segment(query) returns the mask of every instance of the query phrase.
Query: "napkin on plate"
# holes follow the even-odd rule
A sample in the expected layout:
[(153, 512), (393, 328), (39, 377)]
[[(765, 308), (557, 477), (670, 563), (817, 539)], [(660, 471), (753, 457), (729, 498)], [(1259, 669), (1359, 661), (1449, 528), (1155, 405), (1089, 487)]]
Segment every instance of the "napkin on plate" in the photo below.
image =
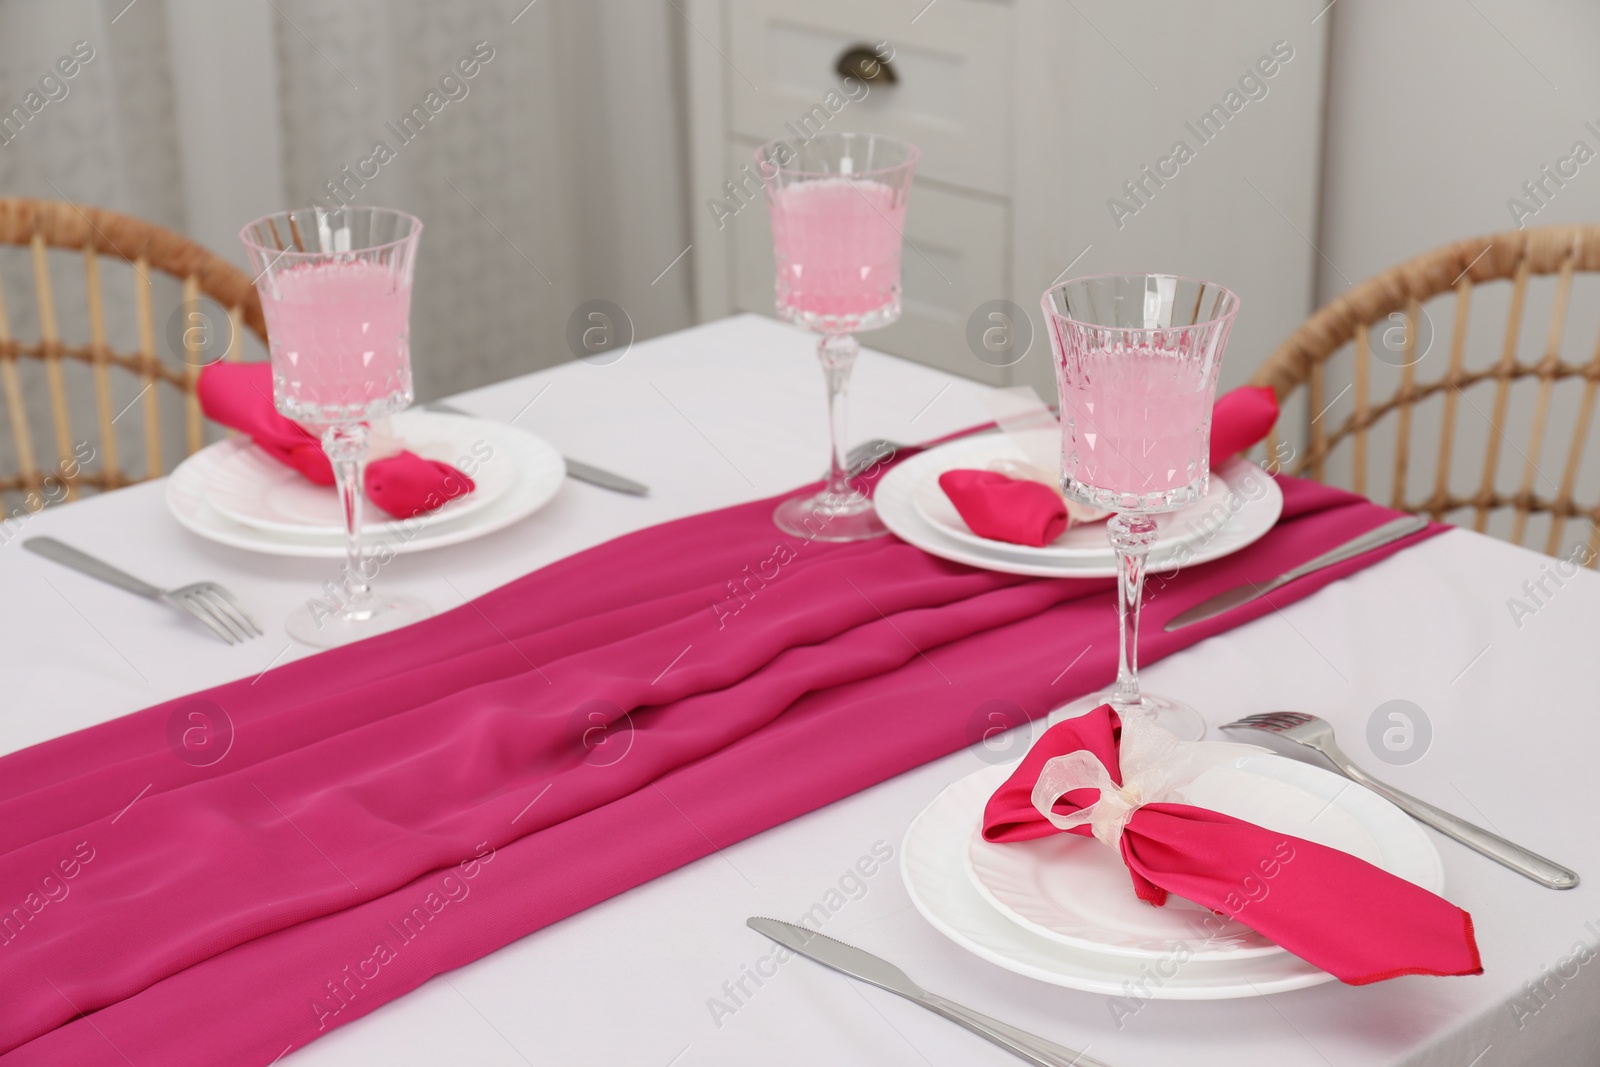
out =
[(1247, 450), (1264, 439), (1278, 418), (1279, 408), (1275, 392), (1270, 386), (1242, 386), (1223, 395), (1214, 403), (1210, 441), (1210, 465), (1214, 469), (1233, 456)]
[[(317, 436), (276, 410), (273, 399), (270, 363), (215, 363), (203, 368), (197, 383), (197, 398), (206, 417), (251, 437), (258, 447), (317, 485), (332, 485), (336, 479)], [(475, 489), (474, 481), (449, 463), (428, 459), (406, 450), (368, 462), (363, 485), (367, 496), (380, 509), (397, 518), (409, 518), (428, 512)]]
[(1183, 742), (1145, 720), (1126, 725), (1108, 704), (1048, 729), (984, 808), (983, 835), (990, 843), (1024, 841), (1063, 831), (1097, 838), (1116, 848), (1129, 870), (1135, 894), (1160, 907), (1172, 893), (1243, 922), (1291, 952), (1350, 984), (1361, 985), (1404, 975), (1469, 975), (1483, 972), (1469, 913), (1436, 895), (1349, 854), (1209, 810), (1170, 800), (1203, 766), (1218, 764), (1210, 750), (1252, 747)]
[[(999, 471), (957, 469), (942, 473), (938, 483), (973, 533), (985, 538), (1036, 547), (1049, 544), (1075, 522), (1095, 521), (1106, 516), (1104, 512), (1069, 514), (1069, 506), (1054, 489), (1039, 478), (1016, 478)], [(1278, 418), (1278, 405), (1272, 388), (1245, 386), (1225, 394), (1214, 403), (1209, 460), (1212, 468), (1261, 441)]]
[(939, 485), (973, 533), (985, 538), (1039, 547), (1054, 541), (1069, 525), (1069, 513), (1065, 502), (1058, 492), (1036, 480), (1012, 477), (994, 470), (955, 469), (940, 474)]

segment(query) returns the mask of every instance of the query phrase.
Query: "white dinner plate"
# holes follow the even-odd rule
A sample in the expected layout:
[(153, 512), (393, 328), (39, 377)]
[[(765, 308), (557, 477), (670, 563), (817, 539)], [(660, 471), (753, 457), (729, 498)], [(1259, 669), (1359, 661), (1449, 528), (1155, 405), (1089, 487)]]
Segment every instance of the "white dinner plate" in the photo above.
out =
[[(195, 464), (194, 475), (206, 483), (208, 503), (224, 516), (249, 527), (295, 535), (343, 536), (343, 512), (337, 493), (333, 486), (319, 486), (257, 447), (222, 447), (243, 440), (236, 438), (203, 449), (184, 462)], [(407, 449), (425, 458), (445, 461), (459, 468), (474, 465), (473, 490), (448, 501), (431, 513), (440, 521), (460, 519), (491, 504), (513, 486), (517, 474), (511, 463), (485, 464), (472, 452), (475, 445), (482, 449), (482, 434), (476, 419), (409, 409), (391, 418), (389, 432), (402, 439)], [(401, 523), (375, 506), (364, 508), (363, 530), (369, 534), (400, 533)]]
[[(1106, 955), (1150, 959), (1169, 954), (1176, 943), (1185, 942), (1194, 960), (1230, 960), (1281, 953), (1285, 950), (1243, 923), (1212, 914), (1209, 909), (1175, 896), (1162, 908), (1151, 907), (1130, 893), (1128, 871), (1118, 855), (1094, 839), (1064, 833), (1013, 844), (993, 844), (982, 839), (980, 811), (970, 830), (967, 852), (967, 873), (986, 900), (1014, 922), (1052, 941)], [(1436, 893), (1442, 888), (1443, 869), (1416, 822), (1368, 790), (1349, 790), (1347, 780), (1310, 765), (1263, 753), (1241, 766), (1211, 769), (1185, 790), (1185, 801), (1349, 853)], [(1270, 872), (1282, 857), (1262, 857)], [(1270, 877), (1259, 877), (1257, 885), (1270, 893)]]
[[(968, 531), (965, 539), (959, 539), (918, 511), (917, 493), (931, 480), (937, 492), (937, 473), (959, 466), (944, 449), (971, 443), (959, 441), (917, 454), (894, 467), (879, 482), (873, 495), (878, 515), (891, 532), (903, 540), (935, 556), (982, 569), (1041, 577), (1113, 577), (1116, 573), (1116, 558), (1105, 538), (1104, 524), (1096, 523), (1067, 534), (1100, 538), (1101, 545), (1093, 549), (1075, 543), (1062, 550), (1040, 549), (977, 538)], [(1179, 521), (1179, 530), (1156, 544), (1149, 558), (1149, 572), (1159, 573), (1220, 558), (1247, 547), (1270, 531), (1282, 513), (1283, 497), (1277, 482), (1248, 460), (1232, 459), (1211, 473), (1213, 481), (1226, 484), (1227, 492), (1211, 494), (1198, 513), (1186, 508), (1170, 517)]]
[[(1006, 969), (1054, 985), (1110, 996), (1127, 996), (1127, 983), (1136, 983), (1151, 999), (1196, 1000), (1253, 997), (1308, 987), (1335, 980), (1332, 975), (1284, 951), (1215, 959), (1188, 956), (1175, 944), (1155, 958), (1089, 950), (1048, 938), (1001, 913), (980, 891), (969, 873), (967, 858), (973, 830), (987, 800), (1015, 766), (988, 767), (949, 786), (910, 825), (902, 846), (901, 874), (915, 907), (937, 930), (976, 955)], [(1261, 778), (1302, 789), (1308, 798), (1295, 800), (1296, 807), (1310, 801), (1339, 810), (1359, 824), (1384, 826), (1372, 840), (1398, 839), (1410, 830), (1411, 844), (1398, 847), (1419, 872), (1427, 867), (1429, 888), (1442, 887), (1442, 864), (1431, 842), (1397, 810), (1363, 788), (1320, 769), (1264, 755), (1260, 767), (1252, 759), (1249, 770)], [(1121, 875), (1128, 899), (1135, 896), (1125, 868)], [(1204, 799), (1225, 804), (1227, 789)], [(1105, 850), (1096, 840), (1084, 843)], [(1390, 813), (1374, 814), (1386, 806)]]
[[(472, 442), (467, 452), (479, 460), (472, 477), (508, 478), (508, 487), (484, 506), (455, 517), (437, 511), (411, 520), (387, 522), (367, 540), (370, 546), (385, 545), (397, 555), (460, 543), (501, 529), (542, 508), (558, 491), (565, 476), (565, 464), (557, 450), (540, 437), (506, 424), (462, 416), (421, 413), (432, 419), (451, 419), (470, 427)], [(343, 534), (294, 534), (247, 525), (228, 517), (210, 504), (204, 466), (191, 462), (210, 449), (254, 447), (246, 441), (236, 438), (214, 444), (178, 466), (168, 480), (165, 497), (170, 511), (181, 525), (200, 536), (236, 548), (283, 556), (338, 559), (345, 555)]]

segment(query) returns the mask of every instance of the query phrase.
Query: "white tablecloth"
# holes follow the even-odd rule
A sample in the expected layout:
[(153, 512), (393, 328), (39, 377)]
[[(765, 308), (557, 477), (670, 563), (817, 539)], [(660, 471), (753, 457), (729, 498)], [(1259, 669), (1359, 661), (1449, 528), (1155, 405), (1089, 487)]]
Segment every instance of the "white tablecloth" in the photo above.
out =
[[(1539, 577), (1546, 558), (1467, 532), (1449, 532), (1276, 613), (1147, 668), (1150, 687), (1183, 696), (1216, 723), (1263, 710), (1298, 708), (1331, 718), (1351, 754), (1398, 785), (1570, 865), (1591, 879), (1574, 892), (1549, 892), (1441, 837), (1449, 897), (1473, 913), (1487, 973), (1477, 978), (1405, 978), (1359, 989), (1335, 984), (1260, 999), (1192, 1003), (1152, 1001), (1118, 1024), (1107, 998), (1041, 985), (974, 958), (940, 936), (912, 909), (895, 862), (875, 862), (942, 786), (984, 765), (973, 752), (960, 752), (708, 857), (445, 975), (281, 1060), (299, 1067), (322, 1065), (716, 1064), (1007, 1065), (1016, 1060), (909, 1004), (797, 958), (765, 977), (770, 944), (742, 924), (751, 913), (794, 919), (818, 905), (834, 908), (822, 929), (894, 960), (928, 988), (1122, 1067), (1423, 1064), (1453, 1067), (1600, 1063), (1600, 962), (1600, 838), (1593, 827), (1600, 791), (1600, 577), (1584, 571), (1517, 624), (1506, 602)], [(640, 344), (610, 367), (573, 363), (459, 396), (461, 407), (540, 432), (567, 454), (637, 477), (653, 487), (643, 500), (569, 481), (549, 507), (523, 523), (477, 542), (402, 558), (383, 569), (380, 582), (445, 607), (624, 531), (781, 491), (821, 472), (827, 430), (811, 336), (747, 315)], [(23, 521), (0, 551), (1, 752), (12, 750), (310, 653), (283, 637), (280, 619), (338, 573), (335, 564), (258, 556), (213, 545), (183, 531), (166, 513), (160, 481), (47, 511)], [(924, 439), (983, 420), (982, 386), (864, 351), (852, 388), (852, 438)], [(20, 536), (54, 534), (162, 585), (217, 578), (272, 624), (268, 638), (229, 649), (183, 618), (19, 550)], [(1414, 701), (1432, 720), (1432, 746), (1415, 764), (1390, 768), (1371, 757), (1364, 738), (1371, 711), (1392, 698)], [(1062, 667), (1081, 650), (1062, 645)]]

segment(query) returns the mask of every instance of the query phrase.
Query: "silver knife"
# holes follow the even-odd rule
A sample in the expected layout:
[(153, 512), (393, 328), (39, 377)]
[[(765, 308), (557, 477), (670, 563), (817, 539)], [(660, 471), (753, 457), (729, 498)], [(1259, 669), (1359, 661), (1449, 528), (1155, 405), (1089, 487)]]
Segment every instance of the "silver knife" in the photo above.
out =
[(872, 954), (801, 926), (763, 917), (751, 917), (746, 920), (749, 927), (797, 953), (840, 972), (906, 998), (1003, 1048), (1036, 1067), (1107, 1067), (1102, 1062), (1015, 1028), (928, 992), (918, 986), (899, 968)]
[(1184, 611), (1166, 623), (1163, 629), (1167, 633), (1209, 619), (1255, 600), (1301, 577), (1420, 532), (1428, 525), (1429, 520), (1421, 516), (1405, 516), (1371, 530), (1264, 583), (1250, 583), (1230, 589)]
[(569, 457), (564, 457), (568, 476), (611, 490), (638, 496), (648, 495), (649, 490), (648, 486), (623, 476)]
[[(619, 474), (564, 456), (566, 472), (569, 477), (615, 491), (642, 496), (649, 494), (648, 486)], [(472, 417), (470, 413), (443, 401), (434, 401), (422, 405), (423, 410)]]

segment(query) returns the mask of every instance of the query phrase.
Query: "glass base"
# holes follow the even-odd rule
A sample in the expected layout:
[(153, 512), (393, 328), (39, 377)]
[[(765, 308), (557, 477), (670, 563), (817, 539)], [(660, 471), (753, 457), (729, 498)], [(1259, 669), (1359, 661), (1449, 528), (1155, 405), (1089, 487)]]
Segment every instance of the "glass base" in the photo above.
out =
[(804, 310), (789, 302), (786, 293), (780, 292), (775, 303), (780, 318), (800, 325), (813, 332), (829, 335), (850, 334), (882, 328), (895, 323), (901, 316), (900, 294), (896, 291), (888, 301), (877, 307), (851, 314), (825, 314)]
[(1097, 510), (1143, 515), (1147, 516), (1181, 510), (1205, 499), (1210, 489), (1210, 477), (1208, 469), (1188, 484), (1157, 491), (1142, 493), (1100, 487), (1090, 482), (1080, 480), (1069, 473), (1062, 476), (1062, 493), (1068, 499)]
[(408, 370), (404, 370), (402, 380), (397, 387), (387, 394), (358, 402), (344, 403), (318, 403), (300, 399), (301, 388), (286, 377), (274, 373), (274, 403), (279, 413), (293, 420), (312, 427), (324, 427), (347, 423), (368, 423), (397, 414), (412, 405), (413, 390)]
[[(1144, 693), (1138, 710), (1150, 716), (1160, 726), (1184, 741), (1199, 741), (1204, 737), (1207, 729), (1205, 721), (1196, 710), (1181, 702)], [(1079, 716), (1105, 704), (1116, 706), (1113, 700), (1113, 690), (1108, 689), (1084, 696), (1051, 712), (1047, 721), (1052, 726), (1063, 720)], [(1125, 712), (1119, 709), (1119, 714), (1139, 713), (1132, 708)]]
[(836, 498), (825, 491), (810, 497), (795, 497), (784, 501), (774, 510), (773, 519), (776, 526), (785, 533), (802, 539), (830, 542), (851, 542), (883, 536), (889, 532), (879, 519), (870, 498), (856, 494)]
[(312, 647), (333, 648), (397, 629), (429, 617), (434, 613), (423, 601), (410, 597), (368, 593), (347, 602), (342, 608), (332, 609), (323, 601), (309, 601), (292, 612), (285, 623), (290, 638)]

